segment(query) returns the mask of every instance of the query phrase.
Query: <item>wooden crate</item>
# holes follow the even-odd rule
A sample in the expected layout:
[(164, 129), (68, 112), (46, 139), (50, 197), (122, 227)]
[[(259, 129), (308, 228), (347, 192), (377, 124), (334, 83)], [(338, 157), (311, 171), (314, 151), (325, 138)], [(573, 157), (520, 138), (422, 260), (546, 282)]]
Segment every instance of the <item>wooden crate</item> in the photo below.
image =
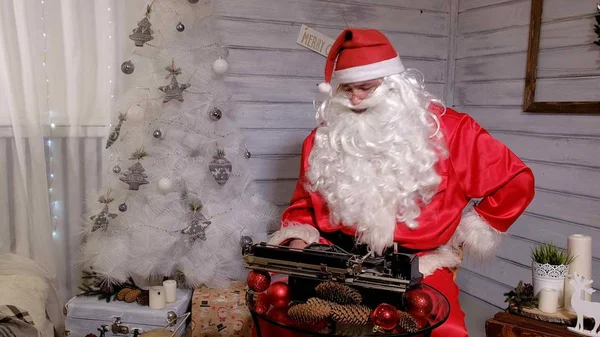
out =
[(485, 329), (486, 333), (486, 337), (517, 337), (521, 336), (534, 337), (581, 337), (582, 335), (573, 333), (567, 330), (567, 325), (562, 325), (545, 322), (505, 312), (499, 312), (492, 318), (486, 321)]

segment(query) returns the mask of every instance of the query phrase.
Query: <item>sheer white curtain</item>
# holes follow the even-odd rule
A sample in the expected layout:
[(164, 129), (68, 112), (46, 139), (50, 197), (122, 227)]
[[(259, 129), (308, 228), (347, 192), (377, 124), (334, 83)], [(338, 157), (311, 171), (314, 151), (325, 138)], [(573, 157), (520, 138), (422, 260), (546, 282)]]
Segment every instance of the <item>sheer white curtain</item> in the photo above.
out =
[(0, 252), (10, 252), (30, 258), (55, 277), (55, 286), (59, 291), (63, 302), (75, 293), (80, 274), (72, 268), (76, 263), (83, 203), (86, 194), (95, 190), (100, 185), (101, 148), (102, 139), (113, 115), (113, 103), (117, 98), (120, 57), (116, 35), (125, 36), (117, 24), (124, 22), (115, 6), (117, 0), (0, 0)]

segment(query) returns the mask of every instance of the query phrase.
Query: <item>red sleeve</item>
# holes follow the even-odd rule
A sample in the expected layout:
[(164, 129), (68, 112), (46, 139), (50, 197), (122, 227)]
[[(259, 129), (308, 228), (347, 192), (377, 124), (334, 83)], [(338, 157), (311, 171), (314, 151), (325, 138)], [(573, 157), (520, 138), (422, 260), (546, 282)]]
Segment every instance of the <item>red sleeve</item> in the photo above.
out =
[(306, 190), (304, 186), (306, 181), (305, 173), (308, 166), (308, 161), (314, 138), (315, 130), (304, 140), (302, 151), (299, 177), (289, 205), (282, 215), (282, 224), (280, 230), (277, 231), (272, 238), (272, 242), (277, 242), (281, 245), (287, 244), (294, 239), (301, 239), (308, 243), (317, 242), (329, 244), (329, 242), (321, 236), (318, 228), (311, 196)]
[(315, 217), (312, 202), (309, 193), (305, 190), (304, 185), (306, 180), (305, 176), (305, 172), (307, 165), (308, 158), (312, 144), (314, 134), (314, 130), (312, 134), (303, 141), (302, 153), (300, 163), (300, 171), (296, 186), (291, 199), (290, 204), (284, 212), (282, 216), (282, 227), (289, 223), (308, 224), (316, 227)]
[(482, 198), (474, 210), (481, 216), (495, 229), (504, 232), (512, 225), (523, 212), (532, 200), (534, 196), (534, 177), (532, 171), (511, 151), (501, 142), (495, 139), (473, 119), (467, 115), (463, 115), (449, 144), (450, 161), (463, 191), (468, 198)]

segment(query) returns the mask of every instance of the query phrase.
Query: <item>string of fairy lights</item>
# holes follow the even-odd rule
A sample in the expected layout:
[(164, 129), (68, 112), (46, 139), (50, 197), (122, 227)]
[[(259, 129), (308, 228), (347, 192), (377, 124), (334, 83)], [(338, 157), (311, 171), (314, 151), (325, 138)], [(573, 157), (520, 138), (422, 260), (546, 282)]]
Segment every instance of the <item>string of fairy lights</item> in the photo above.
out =
[(48, 114), (49, 135), (47, 140), (48, 154), (48, 173), (49, 177), (48, 182), (48, 189), (50, 213), (52, 226), (52, 234), (55, 239), (58, 235), (57, 227), (58, 221), (58, 201), (54, 192), (55, 173), (54, 172), (55, 165), (54, 164), (53, 141), (53, 132), (56, 127), (54, 120), (54, 113), (51, 108), (50, 101), (50, 83), (47, 70), (47, 38), (45, 14), (45, 0), (41, 0), (41, 16), (43, 32), (43, 63), (42, 63), (45, 80), (46, 97), (46, 107)]

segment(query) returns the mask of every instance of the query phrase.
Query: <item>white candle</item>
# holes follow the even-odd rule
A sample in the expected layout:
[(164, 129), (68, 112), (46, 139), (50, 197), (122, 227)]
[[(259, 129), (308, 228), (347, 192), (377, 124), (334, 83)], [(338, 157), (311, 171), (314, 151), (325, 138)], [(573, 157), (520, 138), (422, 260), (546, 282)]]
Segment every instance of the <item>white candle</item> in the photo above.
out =
[[(574, 292), (573, 288), (569, 282), (572, 278), (574, 273), (576, 272), (584, 278), (589, 279), (592, 277), (592, 239), (590, 236), (578, 234), (573, 234), (568, 237), (568, 241), (567, 252), (575, 258), (569, 266), (568, 275), (565, 279), (564, 284), (564, 307), (568, 310), (572, 312), (574, 311), (571, 305), (571, 298)], [(591, 296), (586, 293), (584, 298), (587, 302), (591, 300)]]
[(555, 289), (547, 288), (542, 288), (539, 294), (539, 298), (538, 309), (543, 312), (548, 313), (556, 313), (558, 306), (559, 292)]
[(162, 286), (154, 286), (149, 288), (149, 307), (152, 309), (161, 309), (165, 308), (166, 305), (165, 300), (165, 294), (164, 287)]
[(165, 290), (165, 295), (166, 303), (171, 303), (176, 301), (177, 284), (175, 280), (166, 280), (162, 282)]

